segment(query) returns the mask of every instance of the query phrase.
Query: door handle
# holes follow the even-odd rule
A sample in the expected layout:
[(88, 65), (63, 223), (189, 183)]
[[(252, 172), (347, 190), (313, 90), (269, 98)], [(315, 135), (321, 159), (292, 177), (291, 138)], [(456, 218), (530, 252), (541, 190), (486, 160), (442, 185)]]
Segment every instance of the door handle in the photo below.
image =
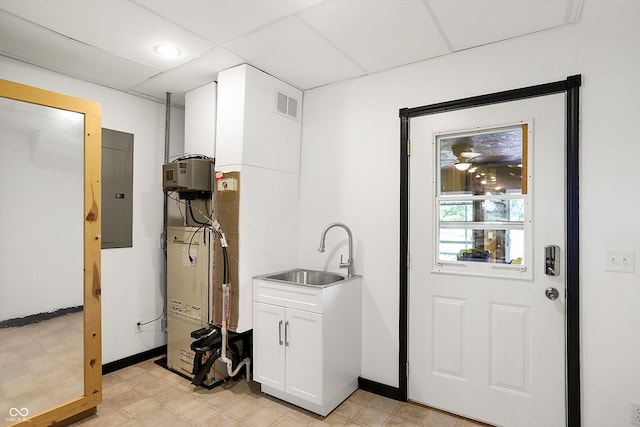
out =
[(279, 322), (279, 345), (281, 345), (283, 344), (282, 337), (282, 326), (283, 322), (281, 319)]
[(559, 292), (556, 288), (550, 287), (549, 287), (545, 290), (545, 294), (548, 299), (554, 301), (552, 300), (556, 300), (559, 296)]
[(285, 337), (284, 342), (285, 340), (285, 346), (289, 346), (288, 337), (288, 329), (289, 323), (287, 320), (285, 323)]

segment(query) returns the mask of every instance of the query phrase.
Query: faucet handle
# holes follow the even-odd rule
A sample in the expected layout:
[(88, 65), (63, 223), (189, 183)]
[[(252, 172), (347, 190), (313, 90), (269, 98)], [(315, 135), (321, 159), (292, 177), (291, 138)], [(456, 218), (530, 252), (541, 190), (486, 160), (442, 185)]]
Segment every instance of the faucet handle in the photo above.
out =
[(345, 268), (349, 267), (350, 263), (351, 260), (347, 260), (349, 261), (345, 263), (343, 260), (343, 254), (341, 254), (339, 266), (341, 268)]

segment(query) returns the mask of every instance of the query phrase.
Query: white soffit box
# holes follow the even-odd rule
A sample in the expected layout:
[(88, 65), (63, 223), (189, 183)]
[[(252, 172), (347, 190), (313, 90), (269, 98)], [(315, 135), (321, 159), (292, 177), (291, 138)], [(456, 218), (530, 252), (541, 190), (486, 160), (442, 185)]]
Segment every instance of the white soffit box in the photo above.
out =
[(211, 157), (215, 156), (216, 111), (217, 84), (214, 81), (198, 88), (185, 93), (185, 131), (184, 152), (192, 154), (202, 154)]

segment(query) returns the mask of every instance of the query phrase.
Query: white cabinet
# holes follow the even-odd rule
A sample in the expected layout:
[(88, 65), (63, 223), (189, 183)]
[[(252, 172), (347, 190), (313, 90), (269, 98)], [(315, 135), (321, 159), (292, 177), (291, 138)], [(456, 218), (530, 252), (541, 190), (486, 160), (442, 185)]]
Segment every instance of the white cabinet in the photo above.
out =
[(324, 288), (291, 284), (254, 278), (253, 287), (253, 379), (261, 384), (261, 391), (321, 415), (325, 416), (356, 390), (360, 373), (361, 345), (361, 277), (345, 280), (335, 285)]
[(254, 307), (254, 318), (258, 321), (260, 331), (265, 332), (254, 336), (254, 348), (259, 348), (260, 357), (254, 360), (254, 380), (277, 390), (291, 394), (320, 405), (322, 393), (322, 371), (318, 369), (310, 369), (310, 367), (320, 367), (322, 363), (322, 315), (315, 313), (255, 302)]

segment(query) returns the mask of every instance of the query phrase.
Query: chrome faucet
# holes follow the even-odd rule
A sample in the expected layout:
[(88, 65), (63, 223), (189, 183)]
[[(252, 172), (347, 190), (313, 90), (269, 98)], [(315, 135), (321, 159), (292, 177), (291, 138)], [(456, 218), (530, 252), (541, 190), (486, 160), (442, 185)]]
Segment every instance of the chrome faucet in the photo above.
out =
[(325, 252), (325, 240), (328, 230), (334, 227), (341, 227), (348, 233), (349, 254), (348, 262), (344, 263), (341, 255), (339, 266), (341, 268), (347, 268), (348, 273), (348, 277), (355, 277), (353, 254), (353, 243), (352, 234), (349, 227), (342, 223), (336, 222), (328, 225), (324, 228), (321, 234), (320, 245), (318, 251), (321, 253)]

